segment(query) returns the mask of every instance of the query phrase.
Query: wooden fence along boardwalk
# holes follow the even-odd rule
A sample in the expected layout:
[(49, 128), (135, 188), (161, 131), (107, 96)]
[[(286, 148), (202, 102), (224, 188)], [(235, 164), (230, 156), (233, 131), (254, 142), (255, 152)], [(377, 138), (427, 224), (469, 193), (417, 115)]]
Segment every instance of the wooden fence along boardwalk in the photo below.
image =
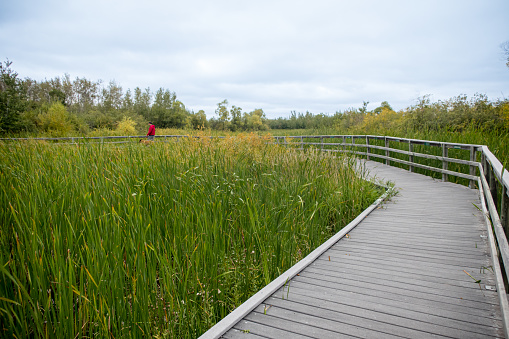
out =
[[(277, 143), (303, 150), (310, 147), (331, 152), (344, 152), (359, 155), (367, 160), (359, 160), (359, 165), (368, 169), (371, 175), (394, 183), (397, 194), (381, 204), (391, 193), (390, 189), (352, 222), (310, 254), (265, 287), (206, 332), (201, 338), (424, 338), (434, 337), (455, 338), (508, 338), (509, 310), (506, 288), (509, 274), (509, 245), (505, 234), (509, 231), (509, 173), (486, 146), (449, 143), (366, 135), (362, 136), (319, 136), (275, 137)], [(441, 173), (442, 181), (415, 172), (416, 168)], [(447, 182), (450, 175), (468, 180), (469, 187)], [(48, 140), (82, 142), (79, 138), (56, 138)], [(467, 159), (449, 156), (458, 152), (467, 152)], [(408, 170), (389, 166), (392, 162), (407, 166)], [(100, 137), (101, 142), (110, 139), (139, 137)], [(157, 136), (178, 140), (184, 136)], [(382, 159), (385, 164), (368, 160)]]

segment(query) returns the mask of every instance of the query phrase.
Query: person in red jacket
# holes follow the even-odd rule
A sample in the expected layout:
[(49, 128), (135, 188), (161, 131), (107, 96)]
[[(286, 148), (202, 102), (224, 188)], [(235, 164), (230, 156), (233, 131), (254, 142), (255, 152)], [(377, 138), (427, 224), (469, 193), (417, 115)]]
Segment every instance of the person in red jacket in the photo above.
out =
[(154, 141), (155, 135), (155, 126), (151, 123), (149, 121), (150, 126), (147, 134), (148, 140), (153, 141)]

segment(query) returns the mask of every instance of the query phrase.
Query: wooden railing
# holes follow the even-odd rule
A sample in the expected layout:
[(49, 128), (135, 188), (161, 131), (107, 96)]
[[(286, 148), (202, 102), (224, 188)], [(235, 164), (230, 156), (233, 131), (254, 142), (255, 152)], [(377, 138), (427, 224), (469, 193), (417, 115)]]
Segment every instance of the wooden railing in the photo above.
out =
[[(478, 152), (482, 150), (482, 145), (463, 144), (390, 137), (383, 136), (361, 135), (335, 135), (331, 136), (296, 136), (274, 137), (279, 144), (298, 146), (299, 150), (311, 146), (324, 151), (337, 152), (344, 152), (364, 156), (369, 160), (373, 158), (384, 160), (385, 164), (389, 165), (393, 162), (408, 166), (410, 171), (415, 172), (416, 167), (426, 170), (441, 173), (443, 181), (448, 181), (448, 176), (452, 175), (470, 180), (470, 187), (473, 189), (477, 180), (476, 170), (478, 163), (476, 160)], [(469, 159), (461, 159), (449, 157), (449, 149), (455, 149), (466, 150), (470, 152)], [(415, 152), (414, 149), (416, 145), (434, 147), (441, 151), (441, 155), (421, 153)], [(469, 166), (469, 172), (465, 173), (449, 170), (449, 163), (463, 164)], [(416, 158), (430, 159), (442, 162), (440, 168), (417, 162)], [(405, 155), (407, 159), (398, 158), (393, 155)], [(320, 139), (320, 142), (312, 142), (303, 140)], [(391, 143), (399, 145), (399, 148), (391, 147)], [(336, 142), (339, 138), (340, 142)]]

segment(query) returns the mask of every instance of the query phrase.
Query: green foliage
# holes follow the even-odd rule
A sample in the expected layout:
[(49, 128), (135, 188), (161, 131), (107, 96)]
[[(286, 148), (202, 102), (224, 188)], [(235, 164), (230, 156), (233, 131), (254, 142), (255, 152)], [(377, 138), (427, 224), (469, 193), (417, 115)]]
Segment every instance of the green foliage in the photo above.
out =
[(493, 130), (500, 131), (506, 129), (504, 118), (504, 105), (508, 103), (507, 99), (503, 101), (490, 102), (486, 96), (477, 94), (469, 101), (466, 95), (461, 95), (446, 101), (439, 101), (435, 103), (431, 103), (429, 97), (424, 97), (419, 100), (418, 104), (407, 109), (404, 113), (408, 127), (419, 130), (421, 129), (430, 130), (448, 130), (460, 132), (471, 126), (478, 129), (490, 131)]
[(203, 110), (199, 110), (197, 113), (191, 112), (188, 117), (186, 121), (186, 128), (189, 129), (195, 129), (195, 130), (208, 128), (208, 121), (207, 121), (205, 112)]
[(37, 124), (39, 128), (45, 132), (50, 136), (67, 136), (74, 128), (71, 118), (69, 113), (61, 102), (57, 101), (50, 105), (46, 111), (39, 114), (36, 118)]
[(116, 129), (121, 135), (126, 136), (135, 135), (136, 133), (136, 127), (137, 123), (130, 118), (131, 117), (124, 116), (120, 122), (118, 124)]
[(26, 91), (26, 89), (23, 82), (18, 79), (18, 74), (10, 68), (12, 63), (8, 59), (7, 61), (0, 63), (0, 133), (7, 133), (16, 132), (22, 130), (23, 128), (20, 117), (28, 106)]
[(330, 117), (322, 114), (314, 115), (308, 112), (305, 114), (292, 112), (290, 118), (278, 118), (268, 122), (271, 129), (329, 129), (332, 125), (336, 132), (347, 134), (376, 134), (381, 135), (398, 130), (404, 131), (419, 130), (426, 130), (439, 131), (443, 130), (460, 132), (472, 128), (487, 131), (507, 132), (508, 124), (508, 117), (507, 108), (509, 104), (508, 99), (493, 101), (489, 101), (486, 95), (477, 94), (469, 100), (466, 95), (461, 95), (448, 100), (432, 103), (429, 96), (420, 97), (416, 104), (398, 112), (394, 111), (388, 102), (384, 101), (380, 106), (371, 111), (367, 109), (368, 102), (364, 102), (362, 107), (357, 109), (349, 109), (343, 112), (337, 112)]
[(265, 114), (262, 109), (255, 109), (255, 110), (249, 113), (245, 113), (244, 117), (245, 123), (245, 130), (256, 131), (264, 131), (269, 129), (268, 124), (267, 126)]
[(247, 113), (246, 112), (242, 113), (242, 108), (232, 105), (231, 109), (228, 109), (228, 101), (225, 100), (217, 104), (217, 108), (215, 112), (219, 119), (211, 119), (210, 124), (212, 128), (223, 131), (230, 131), (234, 132), (245, 131), (264, 131), (269, 129), (265, 115), (262, 109), (255, 109), (254, 111)]
[(223, 130), (228, 130), (230, 125), (230, 113), (228, 109), (228, 102), (226, 99), (221, 102), (217, 104), (217, 109), (216, 107), (215, 113), (218, 117), (218, 129)]
[[(201, 111), (197, 113), (187, 110), (183, 102), (177, 99), (177, 94), (161, 87), (153, 94), (149, 87), (144, 90), (137, 87), (124, 93), (121, 86), (111, 80), (105, 87), (101, 81), (92, 82), (84, 78), (73, 79), (68, 75), (38, 82), (27, 78), (19, 81), (17, 73), (10, 68), (11, 62), (7, 61), (1, 64), (0, 97), (0, 133), (25, 132), (45, 134), (49, 129), (41, 129), (42, 124), (38, 123), (35, 118), (55, 102), (62, 103), (70, 114), (73, 130), (66, 133), (84, 134), (95, 129), (114, 131), (125, 116), (129, 118), (141, 129), (149, 120), (161, 129), (202, 129), (207, 128), (223, 132), (262, 131), (270, 129), (313, 129), (342, 131), (340, 133), (360, 133), (383, 134), (390, 130), (447, 130), (460, 132), (468, 128), (474, 128), (486, 131), (506, 131), (509, 124), (507, 109), (508, 100), (489, 101), (485, 95), (479, 94), (470, 99), (463, 94), (446, 101), (431, 102), (429, 95), (419, 98), (416, 104), (398, 112), (394, 111), (388, 102), (384, 101), (372, 111), (368, 110), (369, 101), (364, 101), (361, 107), (338, 111), (331, 115), (324, 114), (302, 113), (293, 111), (288, 118), (267, 119), (262, 109), (256, 109), (252, 112), (243, 112), (241, 108), (234, 105), (230, 107), (227, 99), (217, 104), (214, 118), (207, 120), (205, 112)], [(59, 129), (51, 129), (53, 134), (58, 133)], [(145, 132), (137, 129), (138, 134)]]

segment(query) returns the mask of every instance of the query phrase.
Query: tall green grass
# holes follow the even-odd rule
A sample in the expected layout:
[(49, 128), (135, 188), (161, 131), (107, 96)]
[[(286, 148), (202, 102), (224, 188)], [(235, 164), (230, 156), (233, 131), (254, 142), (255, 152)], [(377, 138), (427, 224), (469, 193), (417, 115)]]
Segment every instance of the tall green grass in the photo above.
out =
[(266, 284), (303, 257), (351, 220), (377, 197), (377, 188), (361, 179), (353, 168), (353, 160), (315, 152), (300, 153), (267, 144), (268, 138), (237, 136), (219, 140), (197, 139), (166, 143), (158, 142), (148, 147), (133, 143), (119, 145), (81, 144), (77, 146), (27, 142), (0, 144), (0, 336), (12, 338), (40, 337), (47, 338), (129, 338), (133, 337), (180, 338), (197, 337)]

